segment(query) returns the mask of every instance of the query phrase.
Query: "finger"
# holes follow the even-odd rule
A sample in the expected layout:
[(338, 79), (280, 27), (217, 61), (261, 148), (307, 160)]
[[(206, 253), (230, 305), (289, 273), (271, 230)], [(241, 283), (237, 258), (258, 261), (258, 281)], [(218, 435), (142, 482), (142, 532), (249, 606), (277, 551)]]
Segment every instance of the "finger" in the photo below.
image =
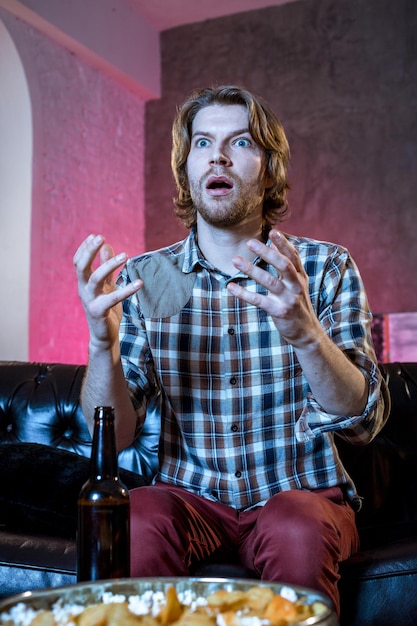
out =
[[(115, 256), (111, 256), (97, 267), (91, 275), (89, 280), (95, 290), (101, 290), (104, 284), (110, 285), (114, 285), (113, 277), (115, 272), (121, 268), (126, 263), (127, 259), (126, 253), (122, 252)], [(101, 258), (106, 258), (107, 254), (106, 252)]]
[[(114, 287), (113, 275), (115, 271), (119, 269), (127, 260), (127, 255), (123, 252), (114, 256), (114, 251), (111, 245), (107, 243), (102, 235), (98, 235), (90, 234), (81, 244), (74, 256), (74, 265), (79, 276), (80, 286), (83, 282), (93, 288), (94, 295), (98, 295), (102, 290), (104, 285)], [(98, 254), (100, 263), (97, 268), (93, 268)]]
[(95, 236), (90, 234), (79, 246), (75, 253), (73, 257), (73, 263), (76, 268), (79, 266), (81, 259), (84, 255), (85, 249), (89, 240)]
[(274, 244), (268, 246), (257, 240), (250, 240), (248, 243), (248, 248), (267, 263), (275, 268), (280, 276), (281, 279), (293, 282), (296, 278), (297, 271), (302, 270), (301, 264), (297, 259), (297, 254), (295, 250), (291, 251), (287, 246), (285, 250), (280, 249)]
[(238, 256), (239, 257), (234, 257), (232, 261), (236, 268), (251, 278), (264, 287), (270, 292), (276, 294), (280, 293), (283, 288), (283, 282), (280, 273), (276, 275), (257, 266), (242, 257)]
[(298, 272), (303, 270), (302, 263), (298, 252), (296, 249), (284, 235), (275, 229), (270, 230), (269, 237), (275, 248), (282, 254), (289, 258)]
[(268, 297), (259, 293), (250, 291), (246, 289), (234, 282), (227, 283), (227, 288), (230, 293), (248, 303), (260, 308), (267, 310), (268, 306)]
[(100, 249), (100, 259), (101, 263), (103, 263), (115, 256), (114, 250), (113, 249), (111, 245), (107, 243), (103, 243), (103, 244)]
[[(113, 247), (107, 243), (103, 243), (100, 249), (100, 266), (98, 268), (106, 272), (101, 279), (99, 278), (99, 282), (105, 282), (109, 285), (113, 286), (114, 282), (114, 273), (117, 268), (127, 260), (127, 254), (122, 253), (115, 255)], [(98, 277), (103, 273), (99, 271), (96, 276)]]
[(92, 301), (90, 307), (90, 312), (94, 318), (104, 315), (112, 308), (141, 289), (143, 285), (143, 280), (138, 279), (121, 288), (115, 289), (99, 296)]
[(98, 252), (98, 251), (104, 242), (104, 238), (100, 235), (90, 234), (82, 243), (77, 250), (74, 256), (73, 261), (75, 267), (78, 274), (82, 276), (87, 280), (92, 270), (92, 266)]
[(285, 314), (286, 309), (286, 305), (283, 299), (275, 294), (273, 295), (265, 295), (255, 292), (250, 291), (231, 281), (227, 286), (229, 292), (236, 297), (263, 310), (272, 317), (279, 317), (280, 315)]

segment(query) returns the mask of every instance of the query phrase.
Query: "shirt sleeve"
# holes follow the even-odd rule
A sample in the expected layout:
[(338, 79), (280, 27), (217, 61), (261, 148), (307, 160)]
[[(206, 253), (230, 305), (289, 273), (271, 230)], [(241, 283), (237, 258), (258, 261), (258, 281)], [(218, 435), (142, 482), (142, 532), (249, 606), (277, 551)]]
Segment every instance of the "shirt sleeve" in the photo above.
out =
[[(157, 386), (152, 355), (148, 344), (144, 317), (139, 306), (139, 300), (135, 294), (123, 301), (123, 311), (119, 334), (121, 361), (127, 386), (137, 417), (137, 425), (136, 434), (139, 434), (145, 420), (148, 405), (157, 394)], [(119, 288), (131, 282), (137, 276), (131, 276), (132, 268), (125, 267), (119, 276), (117, 282)]]
[(319, 286), (317, 282), (321, 272), (315, 272), (316, 278), (311, 280), (310, 292), (320, 323), (332, 340), (362, 372), (368, 384), (368, 397), (364, 412), (357, 416), (347, 416), (327, 413), (318, 403), (311, 392), (307, 393), (303, 410), (296, 424), (296, 439), (304, 442), (331, 431), (357, 445), (364, 445), (371, 441), (381, 429), (387, 418), (390, 404), (388, 392), (377, 363), (371, 335), (371, 323), (372, 319), (362, 279), (356, 264), (345, 249), (337, 248), (323, 264)]

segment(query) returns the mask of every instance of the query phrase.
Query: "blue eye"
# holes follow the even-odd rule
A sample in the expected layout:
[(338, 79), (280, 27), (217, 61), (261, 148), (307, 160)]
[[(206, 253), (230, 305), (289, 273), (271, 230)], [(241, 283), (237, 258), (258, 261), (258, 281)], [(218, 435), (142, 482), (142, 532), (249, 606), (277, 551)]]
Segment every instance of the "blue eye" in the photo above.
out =
[(201, 147), (203, 148), (208, 146), (209, 145), (209, 141), (207, 139), (203, 138), (197, 141), (197, 147)]
[(245, 147), (250, 146), (250, 144), (249, 140), (242, 138), (241, 138), (236, 141), (236, 145), (239, 147)]

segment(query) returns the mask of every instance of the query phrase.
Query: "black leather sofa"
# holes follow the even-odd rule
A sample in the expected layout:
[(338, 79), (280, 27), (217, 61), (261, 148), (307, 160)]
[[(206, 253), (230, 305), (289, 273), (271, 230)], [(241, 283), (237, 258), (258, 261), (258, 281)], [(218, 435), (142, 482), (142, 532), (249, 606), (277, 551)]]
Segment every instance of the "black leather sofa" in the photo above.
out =
[[(0, 598), (28, 590), (75, 583), (76, 495), (89, 472), (90, 437), (78, 401), (85, 366), (16, 362), (0, 362)], [(361, 551), (341, 565), (341, 626), (409, 626), (417, 624), (417, 363), (393, 363), (380, 366), (389, 388), (392, 404), (389, 418), (383, 430), (372, 443), (364, 447), (354, 447), (338, 441), (340, 454), (363, 496), (363, 507), (357, 518), (361, 539)], [(121, 478), (130, 489), (149, 481), (155, 467), (159, 425), (151, 407), (144, 434), (131, 447), (120, 454)], [(237, 578), (252, 576), (237, 564), (225, 563), (202, 566), (194, 575)]]

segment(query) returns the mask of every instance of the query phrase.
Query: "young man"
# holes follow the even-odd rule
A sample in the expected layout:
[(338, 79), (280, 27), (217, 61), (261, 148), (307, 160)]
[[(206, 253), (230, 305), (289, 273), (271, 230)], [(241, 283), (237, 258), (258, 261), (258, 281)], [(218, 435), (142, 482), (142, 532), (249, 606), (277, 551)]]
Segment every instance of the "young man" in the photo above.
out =
[[(91, 425), (95, 404), (114, 405), (118, 448), (125, 448), (140, 432), (149, 402), (159, 407), (161, 422), (158, 471), (153, 485), (132, 491), (132, 576), (186, 576), (198, 562), (232, 552), (261, 578), (312, 587), (329, 594), (338, 612), (338, 564), (359, 546), (354, 512), (359, 500), (355, 488), (340, 462), (334, 443), (335, 434), (359, 445), (368, 443), (382, 427), (387, 410), (370, 334), (370, 315), (361, 278), (347, 250), (337, 245), (286, 235), (275, 230), (286, 211), (288, 144), (282, 127), (268, 105), (245, 90), (226, 86), (194, 92), (179, 111), (173, 127), (172, 165), (178, 188), (176, 214), (192, 231), (184, 241), (152, 253), (128, 260), (123, 253), (115, 255), (102, 236), (88, 236), (74, 256), (81, 297), (90, 327), (89, 362), (82, 395), (84, 414)], [(111, 276), (124, 265), (117, 287)], [(93, 271), (93, 261), (99, 253), (101, 265)]]

